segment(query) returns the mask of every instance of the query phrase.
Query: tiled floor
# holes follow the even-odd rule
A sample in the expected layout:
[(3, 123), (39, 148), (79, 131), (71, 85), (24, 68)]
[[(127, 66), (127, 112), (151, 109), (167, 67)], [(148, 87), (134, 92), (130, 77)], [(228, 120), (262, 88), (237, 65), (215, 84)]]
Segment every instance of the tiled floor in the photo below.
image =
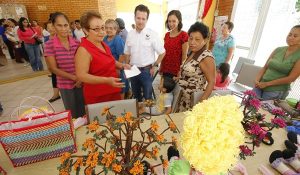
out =
[[(19, 106), (20, 102), (26, 97), (33, 96), (38, 96), (43, 98), (47, 100), (51, 98), (52, 96), (52, 89), (51, 78), (46, 75), (42, 76), (41, 76), (29, 79), (18, 81), (17, 82), (0, 85), (0, 100), (2, 105), (4, 109), (2, 116), (0, 116), (0, 122), (3, 121), (7, 121), (11, 120), (10, 115), (17, 106)], [(40, 100), (30, 100), (25, 104), (28, 105), (32, 105), (45, 106), (48, 104), (47, 103)], [(60, 111), (64, 110), (62, 100), (58, 100), (51, 104), (54, 106), (54, 107), (56, 111)], [(18, 119), (15, 117), (13, 117), (13, 119)]]
[[(32, 77), (36, 75), (37, 74), (45, 74), (48, 72), (46, 71), (33, 72), (30, 65), (24, 66), (25, 64), (20, 63), (16, 63), (15, 60), (9, 59), (4, 58), (6, 57), (0, 57), (0, 63), (3, 64), (4, 64), (4, 66), (0, 66), (0, 84), (1, 84), (6, 81), (9, 81), (17, 79), (21, 79), (27, 77)], [(44, 64), (44, 69), (47, 70), (47, 67), (45, 63), (44, 58), (42, 58), (43, 66)]]

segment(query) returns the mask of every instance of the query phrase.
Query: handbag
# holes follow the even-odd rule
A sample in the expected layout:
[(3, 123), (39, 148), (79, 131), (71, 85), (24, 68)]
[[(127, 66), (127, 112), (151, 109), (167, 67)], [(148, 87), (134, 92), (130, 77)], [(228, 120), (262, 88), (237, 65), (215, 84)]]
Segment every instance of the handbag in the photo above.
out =
[[(36, 44), (38, 45), (43, 43), (43, 41), (36, 36), (34, 37), (35, 43)], [(34, 32), (32, 33), (36, 33), (36, 31), (30, 26), (29, 25), (30, 29)]]
[[(45, 114), (39, 116), (35, 116), (31, 118), (25, 118), (16, 121), (0, 122), (0, 142), (13, 165), (15, 167), (21, 166), (45, 160), (61, 156), (63, 153), (68, 152), (73, 153), (77, 152), (74, 129), (70, 111), (66, 111), (54, 114), (48, 114), (41, 110)], [(16, 108), (11, 115), (12, 116), (15, 112), (21, 108), (35, 108), (40, 110), (38, 107), (32, 106), (22, 106)]]

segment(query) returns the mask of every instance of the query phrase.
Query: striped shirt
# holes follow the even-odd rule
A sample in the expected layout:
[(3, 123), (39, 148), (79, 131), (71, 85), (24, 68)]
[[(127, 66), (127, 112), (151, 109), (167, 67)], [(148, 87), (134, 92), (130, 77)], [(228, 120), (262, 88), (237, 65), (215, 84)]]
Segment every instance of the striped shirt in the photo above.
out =
[[(44, 54), (47, 60), (51, 56), (55, 57), (57, 65), (58, 68), (68, 73), (75, 75), (75, 55), (76, 51), (79, 46), (80, 43), (71, 37), (69, 37), (69, 40), (70, 50), (67, 50), (61, 43), (57, 36), (54, 36), (54, 37), (45, 43), (45, 52)], [(61, 89), (73, 89), (75, 83), (73, 80), (62, 77), (57, 75), (57, 87)]]

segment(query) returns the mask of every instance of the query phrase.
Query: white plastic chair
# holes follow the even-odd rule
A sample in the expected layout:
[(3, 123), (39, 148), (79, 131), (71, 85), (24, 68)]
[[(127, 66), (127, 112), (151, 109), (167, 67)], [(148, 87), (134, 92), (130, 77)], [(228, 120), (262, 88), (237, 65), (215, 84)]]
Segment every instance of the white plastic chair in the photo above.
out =
[(125, 100), (121, 100), (106, 102), (99, 103), (87, 105), (88, 112), (88, 116), (89, 122), (93, 121), (95, 117), (97, 117), (99, 121), (99, 123), (104, 123), (106, 120), (105, 116), (101, 116), (101, 114), (104, 108), (108, 107), (108, 108), (112, 107), (110, 110), (111, 114), (116, 115), (122, 115), (122, 113), (127, 112), (131, 112), (134, 117), (138, 116), (137, 106), (137, 102), (136, 99), (129, 99)]

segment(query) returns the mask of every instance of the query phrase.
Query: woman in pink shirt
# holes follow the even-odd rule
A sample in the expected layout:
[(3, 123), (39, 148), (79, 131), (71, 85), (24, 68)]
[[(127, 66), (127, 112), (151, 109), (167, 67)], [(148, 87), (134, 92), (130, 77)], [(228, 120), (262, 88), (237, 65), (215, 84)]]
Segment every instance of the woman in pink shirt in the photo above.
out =
[(69, 25), (69, 21), (66, 15), (60, 12), (56, 12), (51, 15), (51, 21), (55, 30), (56, 35), (45, 43), (45, 53), (46, 61), (50, 71), (57, 75), (57, 86), (60, 92), (66, 110), (71, 110), (72, 116), (74, 118), (82, 117), (85, 113), (84, 101), (82, 87), (81, 83), (75, 74), (75, 53), (80, 43), (69, 35), (70, 28)]
[(34, 71), (42, 71), (43, 69), (43, 65), (41, 60), (40, 49), (39, 44), (37, 44), (35, 38), (39, 38), (38, 34), (37, 36), (37, 31), (34, 30), (30, 25), (27, 18), (21, 17), (19, 21), (19, 28), (17, 32), (18, 35), (20, 40), (24, 42), (25, 48), (26, 51), (29, 57), (30, 63), (33, 70)]

